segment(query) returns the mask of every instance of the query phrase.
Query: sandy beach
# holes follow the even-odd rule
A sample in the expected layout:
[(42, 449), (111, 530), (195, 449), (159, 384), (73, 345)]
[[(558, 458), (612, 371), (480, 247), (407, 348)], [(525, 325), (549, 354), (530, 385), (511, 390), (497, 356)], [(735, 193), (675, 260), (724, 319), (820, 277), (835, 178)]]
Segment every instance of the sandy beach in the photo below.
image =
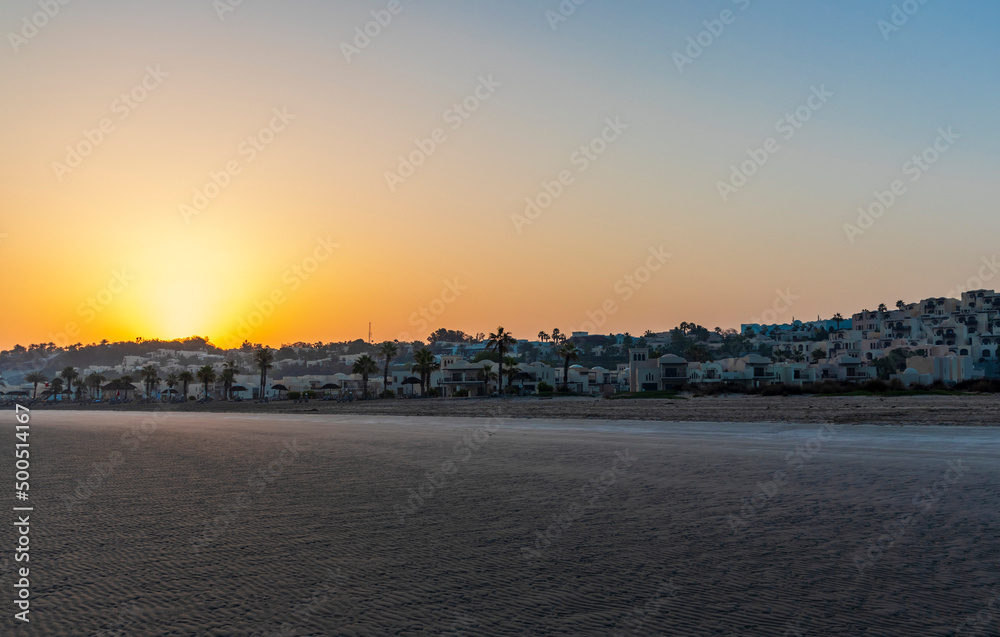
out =
[(883, 396), (779, 396), (771, 397), (735, 394), (670, 400), (652, 399), (613, 400), (584, 397), (489, 399), (419, 399), (359, 401), (344, 403), (316, 400), (305, 403), (278, 401), (268, 403), (215, 401), (207, 404), (194, 403), (167, 405), (132, 403), (120, 405), (90, 405), (84, 409), (124, 411), (170, 409), (184, 412), (285, 414), (382, 415), (434, 417), (489, 417), (497, 413), (510, 418), (551, 419), (644, 420), (674, 422), (734, 422), (843, 423), (889, 425), (943, 425), (1000, 426), (1000, 397), (991, 394)]
[[(664, 422), (314, 414), (309, 415), (38, 411), (33, 419), (32, 622), (15, 628), (8, 601), (3, 634), (39, 635), (733, 635), (951, 635), (964, 621), (990, 635), (1000, 624), (975, 618), (1000, 602), (1000, 519), (1000, 444), (993, 429), (964, 427)], [(10, 564), (0, 560), (5, 600), (12, 596)], [(0, 472), (13, 473), (11, 456), (3, 454)], [(1, 536), (8, 547), (15, 541), (9, 527)]]

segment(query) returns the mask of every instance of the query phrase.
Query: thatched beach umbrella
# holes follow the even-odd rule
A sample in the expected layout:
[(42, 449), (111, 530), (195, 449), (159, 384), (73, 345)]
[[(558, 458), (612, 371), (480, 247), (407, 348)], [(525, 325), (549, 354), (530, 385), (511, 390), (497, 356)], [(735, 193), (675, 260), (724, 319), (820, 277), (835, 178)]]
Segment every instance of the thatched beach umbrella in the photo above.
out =
[(413, 390), (412, 385), (419, 385), (422, 381), (417, 377), (411, 376), (404, 379), (401, 384), (404, 385), (411, 385), (410, 393), (413, 394)]
[(288, 387), (282, 384), (276, 384), (271, 387), (271, 389), (278, 392), (278, 397), (281, 398), (281, 392), (285, 392), (289, 391)]
[(124, 397), (127, 401), (129, 397), (129, 391), (134, 392), (136, 388), (133, 384), (124, 382), (120, 379), (115, 379), (101, 387), (102, 393), (106, 391), (124, 392)]
[(319, 389), (325, 392), (329, 392), (333, 390), (337, 390), (341, 389), (341, 386), (335, 383), (328, 383), (324, 385)]

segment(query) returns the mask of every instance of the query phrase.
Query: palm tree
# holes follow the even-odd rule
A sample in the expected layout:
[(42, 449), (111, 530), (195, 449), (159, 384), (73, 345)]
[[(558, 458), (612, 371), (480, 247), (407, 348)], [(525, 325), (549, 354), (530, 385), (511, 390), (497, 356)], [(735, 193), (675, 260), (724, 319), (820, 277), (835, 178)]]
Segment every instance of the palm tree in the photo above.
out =
[(484, 389), (486, 394), (489, 395), (489, 384), (491, 380), (495, 380), (498, 378), (496, 372), (492, 371), (492, 365), (488, 362), (484, 364), (483, 368), (478, 375), (480, 379), (484, 381)]
[(386, 341), (380, 346), (379, 355), (385, 359), (383, 376), (384, 376), (383, 390), (388, 390), (388, 384), (389, 366), (392, 359), (395, 358), (398, 353), (398, 347), (396, 343), (390, 341)]
[(188, 392), (189, 384), (194, 381), (194, 375), (190, 371), (184, 370), (177, 375), (177, 379), (182, 383), (182, 394), (184, 403), (188, 400)]
[(33, 394), (32, 398), (36, 400), (37, 394), (37, 385), (40, 383), (44, 383), (48, 381), (48, 379), (40, 370), (35, 372), (31, 372), (25, 375), (25, 381), (33, 384)]
[(580, 351), (576, 346), (571, 343), (562, 346), (558, 351), (558, 355), (564, 359), (564, 389), (568, 390), (568, 371), (571, 361), (579, 360)]
[[(173, 390), (179, 381), (178, 375), (175, 373), (169, 373), (166, 378), (166, 382), (168, 389)], [(173, 395), (173, 391), (171, 391), (170, 394)]]
[(554, 328), (551, 333), (551, 340), (555, 346), (556, 345), (560, 344), (565, 338), (561, 332), (558, 328)]
[(904, 301), (902, 300), (897, 300), (896, 305), (897, 309), (898, 309), (902, 310), (905, 306), (906, 305)]
[[(487, 345), (487, 349), (496, 350), (499, 356), (499, 367), (498, 372), (500, 391), (502, 394), (503, 369), (504, 355), (516, 342), (513, 336), (501, 326), (499, 326), (497, 332), (489, 334)], [(555, 335), (558, 330), (553, 330), (553, 340)]]
[(369, 374), (378, 372), (378, 363), (368, 355), (366, 354), (359, 357), (355, 362), (352, 368), (352, 373), (362, 375), (363, 397), (368, 398), (368, 386)]
[(66, 393), (71, 393), (73, 381), (80, 375), (72, 366), (68, 366), (61, 371), (60, 376), (65, 382)]
[(884, 314), (887, 310), (887, 307), (885, 303), (880, 303), (878, 306), (877, 310), (880, 314)]
[(224, 392), (226, 401), (230, 400), (231, 394), (231, 390), (235, 383), (235, 377), (240, 371), (237, 366), (237, 363), (233, 360), (229, 360), (224, 363), (221, 375), (221, 379), (223, 383)]
[(549, 340), (549, 336), (544, 330), (539, 332), (537, 336), (540, 342), (544, 343)]
[[(132, 385), (134, 378), (130, 375), (127, 374), (122, 376), (118, 379), (121, 383), (126, 384), (130, 386)], [(128, 399), (128, 394), (129, 388), (126, 388), (125, 393), (125, 399)]]
[(204, 386), (204, 395), (206, 400), (210, 399), (209, 392), (209, 383), (213, 383), (216, 379), (216, 373), (214, 369), (211, 365), (206, 365), (197, 370), (197, 376)]
[(144, 390), (146, 394), (147, 398), (151, 396), (154, 379), (156, 379), (158, 372), (156, 368), (150, 364), (140, 370), (140, 375), (143, 380)]
[(838, 329), (840, 328), (840, 324), (844, 319), (841, 313), (837, 312), (832, 318), (836, 322), (837, 326), (837, 330)]
[(430, 376), (435, 370), (440, 368), (440, 364), (435, 360), (434, 354), (426, 346), (414, 353), (414, 364), (410, 371), (420, 374), (421, 394), (425, 396), (426, 390), (430, 390)]
[(254, 352), (254, 362), (260, 371), (260, 397), (264, 398), (266, 394), (267, 372), (269, 369), (273, 368), (274, 354), (270, 348), (262, 347)]
[(92, 397), (99, 398), (101, 385), (107, 378), (98, 372), (91, 372), (86, 378), (87, 385), (92, 388)]
[(62, 393), (63, 389), (63, 381), (60, 377), (56, 377), (51, 381), (50, 386), (50, 395), (54, 403), (57, 395)]
[(520, 371), (517, 366), (518, 362), (516, 358), (509, 356), (504, 357), (503, 361), (507, 366), (507, 370), (505, 373), (508, 388), (511, 387), (513, 379)]
[(76, 401), (82, 401), (83, 393), (87, 386), (86, 382), (80, 378), (75, 378), (73, 381), (73, 386), (76, 390)]

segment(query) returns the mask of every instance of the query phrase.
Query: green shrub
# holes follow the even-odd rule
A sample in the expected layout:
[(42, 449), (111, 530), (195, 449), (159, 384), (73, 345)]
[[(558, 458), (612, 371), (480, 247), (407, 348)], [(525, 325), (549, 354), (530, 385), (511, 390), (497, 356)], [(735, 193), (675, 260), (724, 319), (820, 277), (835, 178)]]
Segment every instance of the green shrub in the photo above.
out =
[(543, 381), (538, 383), (537, 388), (537, 393), (550, 393), (554, 390), (553, 386)]

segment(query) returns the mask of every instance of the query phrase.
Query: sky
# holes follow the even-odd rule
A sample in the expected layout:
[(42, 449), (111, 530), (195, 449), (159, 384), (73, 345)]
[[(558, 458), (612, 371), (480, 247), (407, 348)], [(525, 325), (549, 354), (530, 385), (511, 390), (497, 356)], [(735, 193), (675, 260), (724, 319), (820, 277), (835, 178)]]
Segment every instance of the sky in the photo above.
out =
[(474, 333), (503, 326), (522, 339), (553, 328), (600, 333), (670, 329), (682, 321), (726, 327), (763, 320), (806, 320), (982, 287), (996, 288), (1000, 137), (997, 122), (1000, 4), (982, 1), (783, 0), (495, 2), (187, 0), (159, 3), (112, 0), (5, 0), (0, 12), (0, 257), (0, 345), (206, 336), (221, 345), (367, 339), (370, 322), (375, 341), (423, 339), (440, 326)]

